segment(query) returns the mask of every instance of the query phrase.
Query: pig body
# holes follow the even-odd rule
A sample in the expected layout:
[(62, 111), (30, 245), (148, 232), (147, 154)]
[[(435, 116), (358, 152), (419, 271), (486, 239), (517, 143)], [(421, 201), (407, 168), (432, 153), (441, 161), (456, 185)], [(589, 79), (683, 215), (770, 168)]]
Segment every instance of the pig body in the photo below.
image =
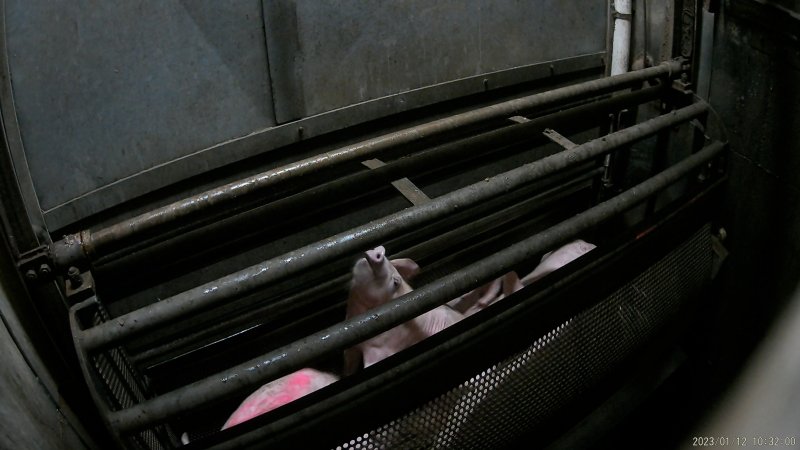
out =
[(224, 424), (222, 430), (246, 421), (298, 399), (337, 381), (338, 377), (332, 374), (309, 368), (305, 368), (282, 377), (264, 385), (245, 399)]
[[(410, 292), (413, 288), (406, 282), (419, 272), (419, 267), (413, 260), (407, 259), (388, 260), (383, 246), (365, 252), (365, 256), (356, 262), (353, 269), (353, 278), (347, 303), (347, 318), (358, 315)], [(354, 373), (359, 367), (367, 367), (436, 333), (462, 319), (464, 315), (446, 305), (442, 305), (413, 319), (365, 341), (345, 351), (345, 374)]]
[(448, 305), (457, 311), (462, 313), (466, 318), (522, 288), (523, 286), (515, 271), (511, 271), (500, 277), (449, 302)]
[(582, 240), (578, 239), (544, 255), (541, 260), (540, 264), (529, 274), (524, 277), (521, 281), (522, 285), (526, 286), (576, 259), (595, 248), (597, 246)]

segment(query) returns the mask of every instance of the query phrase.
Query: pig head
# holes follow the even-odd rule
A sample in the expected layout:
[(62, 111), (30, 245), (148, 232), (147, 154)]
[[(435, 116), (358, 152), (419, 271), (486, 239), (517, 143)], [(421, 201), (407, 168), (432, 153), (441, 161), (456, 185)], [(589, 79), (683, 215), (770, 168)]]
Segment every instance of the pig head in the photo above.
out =
[[(410, 292), (412, 288), (408, 283), (419, 271), (419, 266), (411, 259), (399, 259), (389, 260), (382, 245), (366, 252), (354, 265), (347, 306), (347, 318), (351, 317), (365, 312)], [(463, 315), (447, 306), (443, 305), (365, 341), (345, 351), (345, 374), (350, 374), (362, 367), (367, 367), (428, 337), (462, 319)]]

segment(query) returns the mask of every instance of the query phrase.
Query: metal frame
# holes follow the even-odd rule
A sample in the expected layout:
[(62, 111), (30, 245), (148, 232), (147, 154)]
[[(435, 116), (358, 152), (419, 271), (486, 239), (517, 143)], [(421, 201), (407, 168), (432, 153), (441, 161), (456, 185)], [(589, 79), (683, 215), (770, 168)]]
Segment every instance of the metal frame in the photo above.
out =
[(570, 101), (588, 95), (599, 95), (641, 83), (649, 79), (664, 77), (670, 79), (680, 73), (683, 69), (681, 60), (674, 60), (654, 67), (607, 78), (585, 82), (485, 107), (409, 128), (315, 156), (202, 193), (94, 232), (87, 230), (66, 237), (53, 245), (52, 252), (57, 266), (63, 269), (89, 261), (109, 252), (128, 241), (155, 235), (199, 216), (231, 206), (241, 197), (273, 188), (281, 184), (317, 170), (357, 159), (369, 159), (381, 151), (423, 140), (442, 134), (498, 118), (514, 116), (520, 112)]
[[(525, 216), (551, 208), (560, 203), (567, 202), (577, 194), (591, 186), (591, 180), (599, 175), (601, 169), (578, 168), (546, 179), (544, 183), (527, 186), (508, 195), (481, 204), (481, 208), (470, 208), (447, 218), (421, 230), (405, 233), (397, 239), (386, 243), (388, 247), (405, 249), (393, 254), (398, 258), (431, 255), (493, 229), (502, 228)], [(262, 306), (258, 306), (246, 316), (237, 316), (200, 329), (190, 336), (185, 336), (178, 342), (169, 338), (133, 356), (137, 363), (148, 365), (153, 363), (153, 358), (175, 362), (174, 355), (182, 355), (181, 346), (184, 352), (206, 336), (206, 343), (209, 339), (207, 335), (217, 333), (224, 329), (247, 328), (247, 333), (258, 331), (244, 324), (259, 320), (253, 317), (262, 317), (287, 305), (295, 306), (325, 292), (329, 292), (348, 283), (349, 275), (340, 275), (295, 297), (284, 298), (278, 303), (268, 302)], [(258, 296), (262, 298), (276, 298), (269, 288)], [(214, 344), (222, 344), (217, 338), (213, 338)], [(246, 337), (237, 333), (236, 339)], [(261, 337), (267, 342), (270, 337)], [(341, 272), (335, 272), (332, 277)]]
[[(179, 228), (166, 231), (147, 239), (122, 238), (106, 246), (106, 252), (116, 252), (106, 256), (101, 256), (97, 263), (105, 263), (119, 255), (124, 255), (137, 251), (137, 260), (144, 259), (151, 249), (174, 248), (180, 242), (191, 248), (207, 240), (209, 236), (238, 236), (237, 240), (247, 239), (247, 225), (261, 221), (258, 217), (293, 217), (313, 208), (316, 213), (337, 207), (343, 199), (359, 197), (365, 192), (378, 192), (395, 179), (410, 176), (420, 177), (428, 172), (504, 151), (503, 147), (526, 143), (533, 144), (536, 140), (545, 141), (539, 137), (546, 127), (560, 125), (562, 132), (570, 133), (580, 128), (579, 124), (594, 120), (598, 115), (654, 99), (666, 89), (666, 82), (656, 86), (608, 98), (527, 121), (524, 125), (512, 125), (454, 141), (399, 158), (369, 172), (358, 172), (314, 186), (300, 192), (276, 199), (255, 209), (237, 214), (222, 221), (196, 226), (189, 230)], [(132, 242), (129, 246), (123, 247), (127, 242)]]
[[(549, 230), (445, 278), (432, 287), (427, 286), (363, 317), (354, 318), (342, 325), (330, 328), (270, 354), (232, 369), (229, 373), (203, 380), (132, 408), (112, 413), (109, 419), (115, 429), (131, 431), (178, 413), (182, 410), (232, 393), (246, 390), (257, 384), (302, 366), (320, 354), (344, 348), (432, 308), (474, 285), (490, 279), (533, 254), (557, 244), (598, 222), (643, 201), (666, 186), (707, 161), (723, 149), (723, 144), (715, 143), (640, 185)], [(599, 155), (615, 147), (655, 134), (660, 130), (703, 114), (708, 106), (701, 102), (685, 108), (607, 136), (514, 170), (483, 185), (483, 191), (501, 193), (510, 188), (505, 183), (520, 183)], [(109, 346), (143, 331), (139, 326), (149, 318), (156, 318), (143, 329), (166, 322), (161, 312), (157, 310), (138, 311), (91, 329), (76, 331), (76, 343), (83, 352)], [(339, 250), (354, 245), (353, 235), (378, 233), (378, 223), (326, 241), (316, 254), (325, 253), (325, 248)], [(466, 201), (474, 201), (488, 194), (469, 187), (451, 196), (456, 205)], [(304, 251), (293, 257), (281, 258), (272, 270), (283, 276), (289, 272), (282, 263), (302, 260)], [(247, 275), (235, 274), (232, 280), (238, 285)], [(180, 316), (188, 312), (179, 306), (172, 311)], [(400, 216), (383, 221), (384, 226), (404, 216)], [(219, 379), (230, 381), (220, 386)], [(271, 274), (268, 263), (263, 269)], [(126, 327), (133, 320), (134, 327)], [(155, 304), (162, 306), (170, 301)]]
[(129, 200), (182, 180), (199, 173), (207, 171), (282, 147), (375, 119), (429, 105), (445, 100), (461, 97), (486, 91), (485, 81), (494, 89), (516, 85), (520, 83), (554, 79), (562, 75), (603, 69), (605, 52), (600, 52), (499, 71), (439, 84), (365, 102), (269, 128), (201, 150), (95, 190), (75, 199), (44, 211), (44, 219), (49, 229), (57, 230), (116, 205), (122, 200)]
[[(496, 277), (536, 254), (559, 245), (598, 224), (641, 203), (667, 186), (707, 163), (724, 150), (725, 144), (716, 142), (642, 183), (574, 217), (454, 273), (383, 305), (264, 355), (223, 372), (146, 401), (134, 407), (114, 412), (109, 415), (109, 421), (114, 429), (124, 433), (144, 428), (177, 415), (182, 412), (230, 395), (246, 392), (266, 382), (304, 367), (314, 360), (332, 352), (342, 350), (409, 320), (456, 297), (461, 293)], [(76, 342), (87, 351), (95, 350), (101, 342), (85, 340), (87, 330), (76, 336)], [(132, 318), (108, 322), (92, 330), (105, 329), (106, 337)], [(110, 344), (107, 339), (102, 345)]]
[[(592, 306), (623, 283), (657, 260), (707, 219), (710, 203), (723, 183), (718, 180), (677, 208), (658, 214), (655, 220), (617, 239), (613, 245), (596, 250), (550, 277), (539, 286), (532, 286), (515, 293), (512, 301), (495, 305), (496, 310), (480, 318), (469, 318), (429, 338), (400, 355), (281, 408), (198, 442), (202, 448), (226, 449), (258, 444), (267, 448), (282, 448), (288, 445), (306, 448), (329, 448), (344, 440), (384, 424), (462, 381), (464, 375), (477, 373), (502, 359), (494, 349), (501, 348), (509, 354), (522, 349), (528, 343), (579, 312)], [(572, 423), (555, 422), (554, 434)], [(554, 436), (539, 436), (537, 447)], [(312, 430), (325, 430), (325, 433), (308, 433)], [(382, 408), (366, 408), (378, 404)]]
[(586, 143), (567, 151), (555, 154), (479, 183), (451, 192), (426, 204), (410, 208), (264, 262), (119, 317), (114, 322), (86, 330), (76, 331), (75, 337), (85, 348), (94, 349), (110, 346), (148, 330), (182, 318), (189, 314), (210, 308), (232, 297), (237, 297), (294, 273), (323, 263), (335, 257), (354, 252), (401, 232), (448, 215), (463, 205), (473, 204), (502, 194), (525, 184), (608, 152), (615, 148), (649, 137), (662, 129), (680, 124), (705, 113), (709, 107), (703, 101)]

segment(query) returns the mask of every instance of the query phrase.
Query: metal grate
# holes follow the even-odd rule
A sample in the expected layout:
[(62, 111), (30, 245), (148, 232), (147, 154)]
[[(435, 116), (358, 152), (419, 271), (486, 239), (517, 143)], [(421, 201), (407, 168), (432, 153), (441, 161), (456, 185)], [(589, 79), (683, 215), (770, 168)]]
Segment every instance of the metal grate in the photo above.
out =
[(532, 343), (528, 348), (476, 374), (453, 389), (419, 408), (380, 427), (337, 446), (336, 450), (399, 448), (405, 449), (428, 448), (481, 449), (508, 446), (525, 434), (535, 432), (546, 425), (546, 421), (592, 390), (597, 383), (625, 358), (648, 341), (711, 276), (710, 228), (707, 224), (663, 258), (599, 303), (573, 317)]
[[(107, 405), (113, 410), (118, 410), (130, 407), (146, 399), (145, 393), (147, 389), (146, 380), (136, 370), (123, 348), (119, 347), (98, 353), (92, 357), (96, 379), (102, 383)], [(159, 450), (173, 447), (171, 442), (178, 442), (169, 427), (161, 425), (141, 432), (129, 437), (128, 442), (132, 447), (147, 450)], [(100, 302), (97, 302), (95, 311), (91, 318), (95, 325), (109, 320), (109, 315)]]

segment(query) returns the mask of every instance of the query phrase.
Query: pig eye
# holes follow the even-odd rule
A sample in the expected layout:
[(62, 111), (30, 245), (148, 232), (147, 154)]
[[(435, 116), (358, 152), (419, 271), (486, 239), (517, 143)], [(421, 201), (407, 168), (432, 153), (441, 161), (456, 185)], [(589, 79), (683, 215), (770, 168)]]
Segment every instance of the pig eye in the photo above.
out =
[(396, 277), (393, 277), (392, 280), (392, 285), (394, 289), (400, 288), (399, 287), (401, 283), (400, 279)]

